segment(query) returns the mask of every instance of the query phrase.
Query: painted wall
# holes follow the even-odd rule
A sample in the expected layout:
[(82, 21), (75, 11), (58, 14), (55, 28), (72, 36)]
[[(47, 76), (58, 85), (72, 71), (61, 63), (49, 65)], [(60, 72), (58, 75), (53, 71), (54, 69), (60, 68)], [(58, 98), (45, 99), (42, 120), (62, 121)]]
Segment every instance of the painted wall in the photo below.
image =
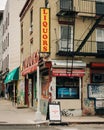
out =
[[(5, 51), (3, 55), (3, 59), (4, 59), (8, 56), (6, 55), (9, 55), (9, 60), (8, 67), (10, 71), (19, 66), (20, 64), (20, 20), (19, 16), (20, 12), (23, 7), (24, 4), (26, 0), (19, 1), (17, 0), (13, 1), (15, 0), (7, 0), (6, 6), (4, 11), (4, 15), (3, 22), (5, 24), (7, 17), (8, 19), (9, 20), (9, 24), (7, 28), (3, 37), (3, 40), (5, 40), (5, 39), (9, 34), (9, 43), (8, 47)], [(8, 13), (9, 15), (9, 19), (8, 17)]]

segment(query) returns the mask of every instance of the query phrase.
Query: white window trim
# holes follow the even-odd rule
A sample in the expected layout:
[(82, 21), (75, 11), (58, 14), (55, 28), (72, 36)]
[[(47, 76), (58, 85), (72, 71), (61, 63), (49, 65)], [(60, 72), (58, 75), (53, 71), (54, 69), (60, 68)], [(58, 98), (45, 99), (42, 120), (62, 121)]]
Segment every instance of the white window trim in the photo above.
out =
[[(71, 29), (71, 40), (70, 51), (73, 51), (73, 26), (70, 25)], [(63, 26), (67, 26), (69, 25), (65, 25), (61, 24), (59, 28), (59, 42), (61, 39), (61, 27)], [(60, 41), (59, 43), (59, 49), (60, 47)], [(62, 50), (61, 48), (60, 50)], [(66, 40), (67, 42), (67, 39)], [(65, 48), (65, 50), (66, 50), (66, 49)]]
[[(100, 28), (99, 28), (97, 29), (96, 30), (96, 41), (99, 42), (104, 42), (104, 29)], [(102, 31), (102, 35), (101, 33), (102, 36), (99, 38), (97, 34), (97, 31), (100, 30)], [(96, 44), (96, 53), (98, 49), (97, 46), (97, 42)]]

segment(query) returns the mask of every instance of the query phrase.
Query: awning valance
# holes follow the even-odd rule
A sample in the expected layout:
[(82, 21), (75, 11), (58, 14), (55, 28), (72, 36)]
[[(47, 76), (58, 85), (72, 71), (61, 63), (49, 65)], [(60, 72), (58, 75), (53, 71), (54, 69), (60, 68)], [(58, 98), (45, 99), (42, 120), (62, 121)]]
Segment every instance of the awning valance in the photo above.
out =
[(19, 68), (20, 67), (16, 68), (12, 71), (8, 73), (4, 81), (5, 84), (19, 79)]
[(82, 61), (77, 61), (73, 60), (75, 61), (71, 61), (67, 60), (69, 61), (65, 60), (51, 60), (52, 64), (52, 68), (67, 68), (65, 67), (69, 68), (73, 68), (71, 67), (76, 68), (85, 68), (86, 67), (86, 63)]

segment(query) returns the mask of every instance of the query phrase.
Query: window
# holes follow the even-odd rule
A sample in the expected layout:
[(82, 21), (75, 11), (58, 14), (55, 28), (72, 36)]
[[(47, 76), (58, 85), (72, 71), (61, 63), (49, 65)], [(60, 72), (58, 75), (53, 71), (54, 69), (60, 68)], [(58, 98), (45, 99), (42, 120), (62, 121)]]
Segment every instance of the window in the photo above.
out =
[(99, 15), (103, 15), (104, 13), (103, 14), (104, 6), (104, 0), (96, 0), (96, 14)]
[(72, 51), (72, 47), (73, 43), (72, 45), (73, 41), (73, 30), (72, 26), (61, 26), (61, 37), (60, 41), (59, 48), (61, 51)]
[(60, 0), (60, 8), (66, 10), (71, 10), (72, 8), (72, 2), (74, 1), (70, 0)]
[(33, 31), (33, 9), (31, 9), (30, 14), (30, 35)]
[(9, 32), (8, 35), (8, 43), (7, 41), (8, 45), (7, 45), (9, 48)]
[(92, 73), (92, 83), (104, 83), (104, 73)]
[(9, 24), (9, 12), (8, 15), (8, 19), (7, 17), (8, 21), (7, 19), (8, 24), (7, 22), (8, 26)]
[(64, 87), (58, 86), (56, 86), (56, 98), (59, 99), (78, 99), (79, 97), (79, 87), (74, 87), (66, 86), (68, 87), (62, 86)]
[(21, 44), (23, 44), (23, 24), (21, 24)]
[(104, 53), (104, 29), (97, 29), (97, 52), (100, 53)]
[(79, 77), (56, 77), (56, 99), (79, 99)]

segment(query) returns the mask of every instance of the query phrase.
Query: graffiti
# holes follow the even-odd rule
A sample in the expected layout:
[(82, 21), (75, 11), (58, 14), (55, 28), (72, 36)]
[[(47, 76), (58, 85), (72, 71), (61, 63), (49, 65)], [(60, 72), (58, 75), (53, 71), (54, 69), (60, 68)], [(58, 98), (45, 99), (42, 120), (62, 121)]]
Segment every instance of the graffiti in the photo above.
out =
[(88, 87), (88, 91), (89, 97), (99, 98), (103, 98), (104, 96), (104, 84), (100, 85), (102, 84), (89, 84)]
[(70, 112), (75, 110), (71, 109), (73, 110), (69, 109), (64, 109), (61, 111), (61, 115), (64, 116), (68, 117), (69, 116), (73, 116), (73, 112)]
[(94, 100), (92, 100), (85, 98), (84, 101), (83, 111), (83, 115), (94, 115), (95, 111), (94, 110)]
[(88, 99), (84, 99), (84, 105), (88, 107), (92, 106), (91, 105), (91, 101)]
[(52, 97), (51, 97), (53, 101), (56, 97), (56, 91), (55, 93), (56, 82), (56, 78), (55, 77), (51, 79), (53, 80), (50, 82), (49, 91), (50, 92)]

